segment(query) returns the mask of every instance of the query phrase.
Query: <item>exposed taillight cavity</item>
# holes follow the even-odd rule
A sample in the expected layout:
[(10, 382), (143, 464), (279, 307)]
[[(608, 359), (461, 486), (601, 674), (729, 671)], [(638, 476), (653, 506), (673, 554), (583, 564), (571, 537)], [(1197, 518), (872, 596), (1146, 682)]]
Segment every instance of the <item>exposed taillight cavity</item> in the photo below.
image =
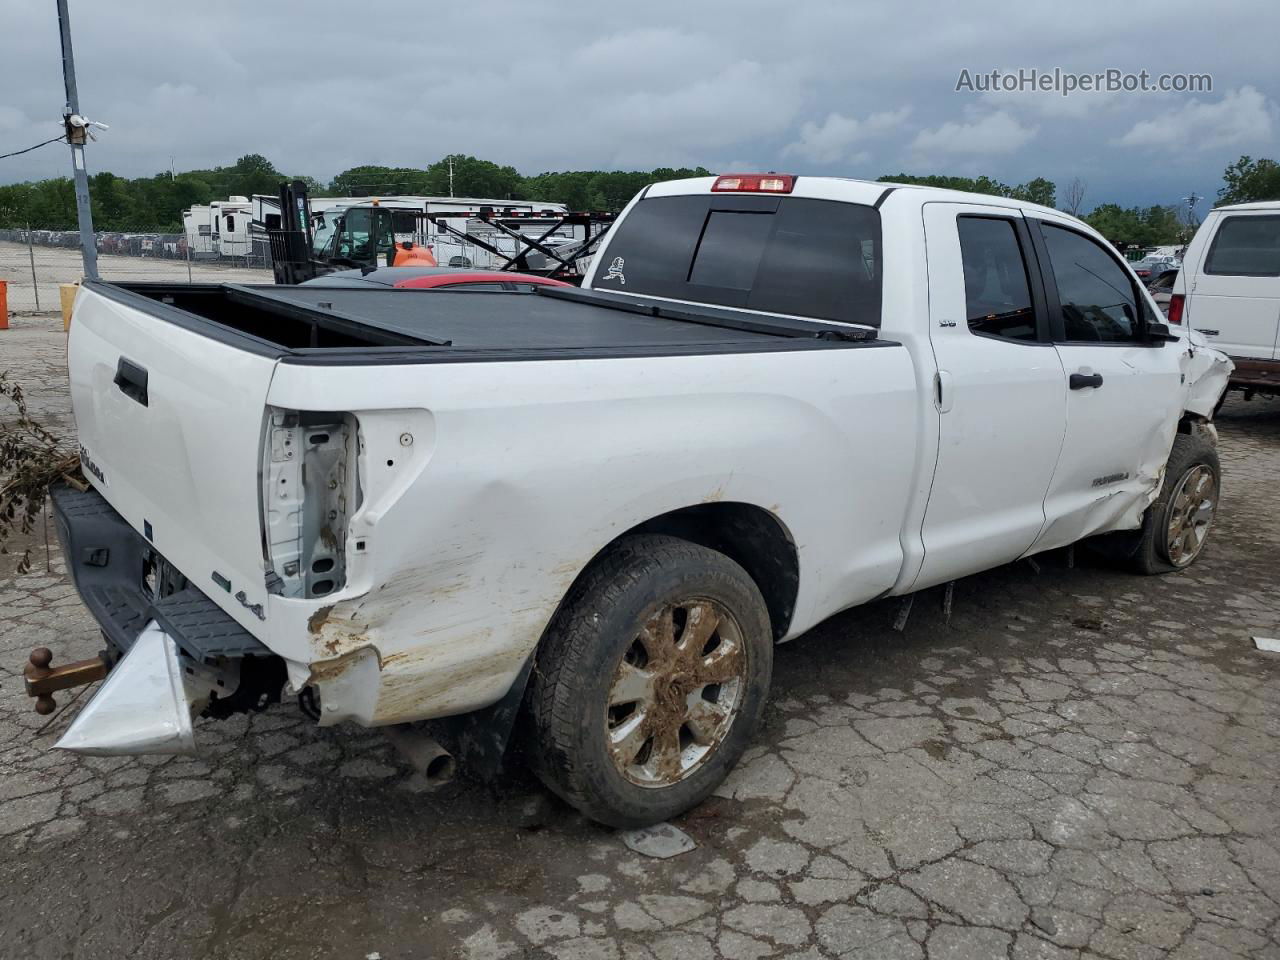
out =
[(361, 493), (358, 480), (359, 425), (351, 413), (285, 410), (269, 407), (267, 411), (261, 473), (262, 478), (263, 538), (269, 591), (286, 597), (315, 599), (335, 592), (345, 585), (348, 521), (359, 505)]
[(712, 192), (754, 192), (788, 194), (793, 191), (796, 176), (768, 173), (766, 174), (728, 174), (719, 176), (712, 187)]
[(1185, 299), (1185, 295), (1181, 294), (1173, 294), (1170, 298), (1167, 317), (1167, 321), (1171, 324), (1181, 325), (1183, 321)]

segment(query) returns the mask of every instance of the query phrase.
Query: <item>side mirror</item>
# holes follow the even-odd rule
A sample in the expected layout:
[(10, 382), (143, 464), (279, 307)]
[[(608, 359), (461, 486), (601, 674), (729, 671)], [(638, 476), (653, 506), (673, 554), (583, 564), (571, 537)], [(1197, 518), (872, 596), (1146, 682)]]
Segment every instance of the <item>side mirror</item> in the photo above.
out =
[(1177, 334), (1171, 332), (1170, 327), (1164, 323), (1153, 322), (1147, 325), (1146, 334), (1146, 339), (1155, 342), (1177, 342), (1182, 338)]

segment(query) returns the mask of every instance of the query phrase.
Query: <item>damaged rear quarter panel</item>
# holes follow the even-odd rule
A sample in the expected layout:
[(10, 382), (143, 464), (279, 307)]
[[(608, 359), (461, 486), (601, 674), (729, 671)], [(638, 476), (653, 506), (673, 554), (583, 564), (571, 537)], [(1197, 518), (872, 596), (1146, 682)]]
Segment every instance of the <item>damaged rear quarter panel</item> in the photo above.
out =
[[(632, 360), (522, 362), (310, 370), (282, 365), (273, 385), (271, 403), (290, 409), (309, 409), (319, 402), (353, 411), (360, 423), (363, 503), (348, 541), (348, 587), (317, 602), (272, 597), (273, 647), (290, 661), (292, 681), (318, 685), (325, 724), (347, 719), (374, 726), (459, 713), (488, 705), (506, 693), (577, 574), (601, 548), (631, 527), (662, 513), (715, 499), (753, 503), (778, 514), (802, 551), (840, 547), (813, 560), (825, 576), (802, 581), (794, 626), (797, 631), (831, 610), (832, 599), (868, 598), (891, 587), (902, 563), (898, 526), (908, 493), (898, 480), (911, 471), (915, 449), (896, 440), (912, 431), (916, 388), (905, 350), (879, 349)], [(814, 475), (843, 477), (841, 497), (824, 501), (793, 474), (799, 457)], [(411, 457), (420, 449), (417, 433), (430, 421), (429, 452), (401, 474), (401, 434), (414, 433)], [(794, 379), (778, 385), (780, 367), (794, 370)], [(861, 415), (874, 401), (876, 417)], [(877, 511), (858, 507), (875, 500)]]

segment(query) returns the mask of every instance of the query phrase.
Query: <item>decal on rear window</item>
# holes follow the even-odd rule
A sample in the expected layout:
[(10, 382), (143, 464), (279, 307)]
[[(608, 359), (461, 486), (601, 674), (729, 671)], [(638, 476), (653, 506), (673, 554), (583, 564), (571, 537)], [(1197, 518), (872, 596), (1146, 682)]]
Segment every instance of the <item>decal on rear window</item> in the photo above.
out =
[(626, 284), (624, 273), (625, 259), (620, 256), (614, 258), (603, 279), (606, 281), (613, 280), (619, 280), (623, 286)]

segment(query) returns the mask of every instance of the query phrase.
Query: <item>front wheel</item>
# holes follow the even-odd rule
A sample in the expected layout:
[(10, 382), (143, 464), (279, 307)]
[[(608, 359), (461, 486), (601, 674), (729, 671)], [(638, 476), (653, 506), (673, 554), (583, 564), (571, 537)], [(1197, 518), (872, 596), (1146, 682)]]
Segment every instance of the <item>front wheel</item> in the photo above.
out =
[(614, 827), (636, 827), (663, 821), (700, 803), (727, 775), (747, 747), (760, 720), (770, 684), (773, 640), (766, 605), (757, 585), (739, 564), (714, 550), (671, 537), (646, 535), (622, 539), (584, 574), (553, 621), (537, 655), (527, 703), (533, 723), (533, 766), (547, 786), (591, 818)]
[(1220, 466), (1216, 448), (1209, 435), (1198, 429), (1189, 434), (1177, 433), (1167, 464), (1161, 492), (1145, 513), (1142, 527), (1130, 536), (1130, 562), (1138, 572), (1150, 575), (1186, 568), (1199, 556), (1205, 545), (1216, 514), (1220, 495)]

